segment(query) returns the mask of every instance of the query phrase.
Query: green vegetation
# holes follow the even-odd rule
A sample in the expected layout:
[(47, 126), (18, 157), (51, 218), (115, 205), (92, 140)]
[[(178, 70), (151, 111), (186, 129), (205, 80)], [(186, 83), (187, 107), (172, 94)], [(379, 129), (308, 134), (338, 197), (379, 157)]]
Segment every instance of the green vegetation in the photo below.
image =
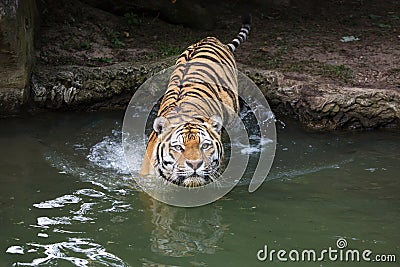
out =
[(87, 50), (91, 48), (91, 44), (90, 41), (86, 40), (87, 41), (81, 42), (80, 47), (81, 48), (85, 50)]
[(127, 20), (128, 24), (131, 26), (137, 26), (141, 24), (141, 20), (138, 15), (132, 12), (127, 12), (129, 13), (125, 13), (124, 16)]
[(161, 43), (158, 49), (161, 54), (161, 57), (167, 57), (171, 56), (178, 55), (184, 50), (182, 47), (169, 44), (170, 43), (163, 43), (162, 45)]
[(63, 47), (61, 48), (65, 50), (69, 50), (73, 47), (72, 46), (71, 42), (65, 41), (67, 42), (62, 43), (61, 47)]
[(276, 58), (278, 57), (274, 57), (269, 59), (265, 62), (266, 64), (267, 69), (276, 69), (280, 67), (281, 67), (281, 63), (280, 59)]
[(119, 39), (118, 38), (114, 38), (112, 41), (113, 46), (117, 48), (120, 48), (125, 46), (125, 43)]
[(158, 42), (154, 50), (146, 52), (145, 56), (143, 57), (147, 60), (158, 60), (172, 56), (176, 56), (179, 55), (183, 52), (185, 48), (183, 46), (179, 46), (165, 42)]
[(334, 79), (338, 79), (342, 81), (347, 82), (353, 77), (353, 73), (351, 69), (348, 67), (344, 65), (343, 65), (322, 64), (321, 64), (320, 68), (321, 69), (317, 70), (317, 73), (325, 77), (328, 77)]
[(40, 51), (40, 56), (43, 57), (47, 57), (49, 55), (47, 51)]
[(295, 63), (290, 63), (285, 66), (285, 69), (290, 70), (288, 71), (300, 72), (305, 70), (306, 64), (302, 62), (293, 62)]
[(96, 62), (103, 63), (113, 63), (113, 59), (112, 58), (102, 57), (94, 57), (96, 58), (92, 58), (89, 60), (93, 63), (89, 63), (89, 65), (93, 65), (93, 66), (97, 64), (92, 64)]
[(389, 29), (393, 27), (394, 25), (391, 24), (395, 23), (399, 23), (396, 21), (400, 19), (400, 16), (396, 15), (382, 16), (371, 14), (367, 17), (373, 21), (373, 25), (383, 29)]
[(117, 32), (112, 29), (108, 28), (109, 27), (104, 27), (102, 30), (102, 32), (104, 32), (107, 38), (111, 43), (112, 47), (116, 48), (120, 48), (125, 47), (125, 43), (119, 39), (120, 37), (120, 33)]

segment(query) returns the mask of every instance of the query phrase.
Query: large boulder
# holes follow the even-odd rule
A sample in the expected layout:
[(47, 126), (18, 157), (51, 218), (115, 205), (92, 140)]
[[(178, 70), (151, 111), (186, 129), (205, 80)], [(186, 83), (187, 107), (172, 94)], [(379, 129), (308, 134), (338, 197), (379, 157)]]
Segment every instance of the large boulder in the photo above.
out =
[(0, 115), (8, 115), (19, 112), (20, 108), (27, 101), (29, 94), (29, 82), (34, 53), (34, 47), (33, 40), (36, 12), (36, 5), (34, 0), (0, 0), (0, 92)]

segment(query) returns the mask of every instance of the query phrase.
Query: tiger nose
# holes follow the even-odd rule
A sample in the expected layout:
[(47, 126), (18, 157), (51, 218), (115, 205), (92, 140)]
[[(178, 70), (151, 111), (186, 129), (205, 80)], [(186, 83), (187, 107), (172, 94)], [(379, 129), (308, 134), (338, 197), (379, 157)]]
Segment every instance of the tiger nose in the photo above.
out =
[(203, 160), (189, 160), (186, 162), (187, 166), (188, 166), (194, 170), (196, 170), (203, 164)]

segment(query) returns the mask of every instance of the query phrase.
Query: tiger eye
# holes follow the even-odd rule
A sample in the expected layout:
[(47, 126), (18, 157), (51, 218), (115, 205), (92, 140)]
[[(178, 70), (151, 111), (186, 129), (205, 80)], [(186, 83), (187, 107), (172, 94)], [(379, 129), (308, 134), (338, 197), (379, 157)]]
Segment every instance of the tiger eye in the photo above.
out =
[(210, 148), (211, 145), (207, 143), (205, 143), (201, 145), (201, 149), (205, 150), (209, 148)]
[(173, 149), (180, 152), (183, 152), (184, 149), (183, 148), (181, 145), (176, 145), (171, 147), (173, 148)]

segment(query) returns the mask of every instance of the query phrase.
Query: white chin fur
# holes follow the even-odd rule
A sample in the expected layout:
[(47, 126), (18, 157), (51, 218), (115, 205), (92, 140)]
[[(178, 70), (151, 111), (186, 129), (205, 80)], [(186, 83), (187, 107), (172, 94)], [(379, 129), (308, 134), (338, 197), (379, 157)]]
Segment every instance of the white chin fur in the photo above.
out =
[(197, 176), (195, 177), (190, 177), (186, 178), (183, 182), (183, 186), (188, 187), (196, 187), (204, 185), (206, 182), (204, 178)]

